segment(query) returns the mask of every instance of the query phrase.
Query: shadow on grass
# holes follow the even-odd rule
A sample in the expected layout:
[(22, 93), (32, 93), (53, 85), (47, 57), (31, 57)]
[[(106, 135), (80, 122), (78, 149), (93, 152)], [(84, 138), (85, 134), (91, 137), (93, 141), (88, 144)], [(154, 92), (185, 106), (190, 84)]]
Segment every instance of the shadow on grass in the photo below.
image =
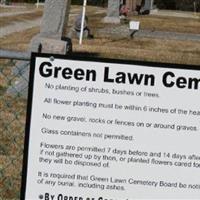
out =
[(2, 95), (5, 94), (7, 88), (0, 85), (0, 96), (4, 96)]
[(83, 51), (79, 51), (77, 52), (72, 52), (71, 55), (73, 56), (84, 57), (82, 58), (86, 57), (90, 57), (95, 58), (93, 57), (98, 57), (101, 55), (98, 53), (91, 53)]

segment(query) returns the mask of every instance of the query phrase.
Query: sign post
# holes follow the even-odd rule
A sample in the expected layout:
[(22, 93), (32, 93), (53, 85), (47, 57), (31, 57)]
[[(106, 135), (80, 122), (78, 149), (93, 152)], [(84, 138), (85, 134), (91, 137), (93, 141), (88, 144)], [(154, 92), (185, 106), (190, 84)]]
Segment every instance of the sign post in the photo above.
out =
[(83, 36), (84, 30), (85, 16), (86, 12), (87, 0), (84, 0), (83, 5), (82, 17), (81, 24), (81, 29), (79, 41), (79, 44), (82, 45)]
[(116, 200), (157, 199), (198, 199), (200, 195), (200, 148), (199, 144), (200, 138), (200, 107), (199, 103), (200, 95), (200, 70), (191, 66), (173, 65), (102, 59), (92, 59), (73, 57), (32, 54), (26, 130), (24, 164), (21, 200), (107, 200)]
[(37, 8), (39, 8), (39, 0), (37, 0), (37, 4), (36, 2), (37, 6), (36, 4)]

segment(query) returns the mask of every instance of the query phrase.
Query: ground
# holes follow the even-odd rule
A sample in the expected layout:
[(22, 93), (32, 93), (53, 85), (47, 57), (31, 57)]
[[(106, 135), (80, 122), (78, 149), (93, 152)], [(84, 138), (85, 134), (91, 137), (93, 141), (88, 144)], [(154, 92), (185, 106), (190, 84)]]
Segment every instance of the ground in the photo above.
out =
[[(99, 57), (107, 57), (125, 59), (139, 60), (185, 64), (192, 64), (199, 65), (200, 61), (200, 19), (197, 15), (192, 18), (193, 14), (187, 15), (190, 17), (176, 17), (164, 16), (162, 15), (158, 17), (158, 14), (150, 16), (131, 16), (129, 20), (137, 20), (141, 22), (141, 32), (147, 31), (151, 32), (147, 34), (142, 33), (137, 35), (134, 39), (130, 39), (129, 34), (127, 34), (128, 28), (128, 21), (121, 25), (111, 25), (102, 23), (102, 19), (106, 14), (106, 10), (101, 8), (91, 7), (87, 7), (87, 14), (89, 17), (89, 24), (94, 34), (95, 38), (94, 40), (84, 40), (83, 45), (82, 46), (78, 45), (78, 39), (74, 38), (73, 41), (74, 52), (84, 52), (93, 54)], [(42, 8), (38, 9), (29, 6), (27, 10), (31, 13), (22, 14), (25, 10), (20, 7), (19, 11), (15, 10), (15, 15), (17, 11), (19, 15), (4, 17), (0, 17), (0, 26), (2, 27), (1, 34), (5, 37), (0, 37), (0, 49), (27, 50), (31, 38), (40, 31), (38, 25), (42, 12)], [(80, 7), (74, 6), (71, 11), (70, 23), (69, 29), (72, 24), (76, 14), (80, 12)], [(19, 27), (15, 23), (20, 23), (22, 31), (15, 33), (16, 27)], [(8, 8), (1, 8), (3, 14), (4, 14), (10, 11)], [(167, 37), (158, 37), (158, 33), (161, 36), (167, 32)], [(5, 36), (3, 32), (4, 30), (11, 34)], [(173, 37), (169, 34), (178, 34), (178, 36)], [(111, 32), (116, 29), (116, 34)], [(193, 41), (192, 38), (198, 38)], [(11, 12), (13, 12), (13, 8), (11, 8)], [(182, 36), (185, 39), (181, 39)]]
[[(84, 55), (100, 57), (126, 59), (148, 61), (174, 63), (193, 65), (200, 69), (200, 19), (198, 15), (193, 16), (191, 12), (188, 17), (180, 17), (173, 14), (173, 17), (166, 14), (146, 16), (130, 16), (129, 20), (137, 20), (141, 22), (141, 31), (132, 39), (129, 37), (128, 22), (124, 21), (121, 25), (115, 25), (105, 24), (101, 21), (106, 14), (105, 8), (87, 7), (87, 13), (89, 20), (89, 26), (93, 33), (95, 38), (91, 40), (84, 40), (82, 47), (78, 43), (78, 39), (73, 36), (73, 49), (75, 53)], [(8, 87), (16, 79), (12, 72), (12, 69), (16, 62), (10, 60), (0, 59), (0, 132), (4, 134), (0, 134), (0, 200), (10, 199), (16, 199), (19, 197), (20, 181), (20, 176), (22, 163), (23, 141), (24, 135), (25, 115), (26, 101), (17, 96), (15, 97), (8, 97), (5, 92)], [(41, 19), (43, 8), (36, 9), (34, 5), (23, 6), (14, 8), (4, 8), (0, 7), (0, 49), (6, 49), (20, 51), (27, 51), (31, 38), (39, 32), (39, 23)], [(68, 30), (70, 31), (76, 16), (80, 11), (81, 7), (73, 6), (71, 10), (70, 20)]]

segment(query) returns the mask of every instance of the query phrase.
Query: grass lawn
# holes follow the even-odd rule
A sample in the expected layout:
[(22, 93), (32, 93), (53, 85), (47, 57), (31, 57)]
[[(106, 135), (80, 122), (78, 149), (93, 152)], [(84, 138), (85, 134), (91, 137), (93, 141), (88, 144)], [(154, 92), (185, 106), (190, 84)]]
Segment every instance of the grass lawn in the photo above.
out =
[(11, 34), (5, 37), (1, 38), (0, 39), (0, 49), (14, 50), (19, 51), (26, 51), (28, 48), (31, 38), (39, 32), (39, 27), (35, 27), (35, 28), (28, 29), (25, 31)]
[(190, 64), (199, 65), (200, 61), (200, 48), (198, 43), (194, 42), (188, 42), (167, 40), (155, 39), (144, 38), (130, 39), (124, 38), (120, 39), (114, 39), (108, 38), (104, 39), (98, 38), (93, 41), (84, 41), (84, 45), (80, 46), (78, 45), (78, 41), (74, 39), (74, 51), (79, 52), (92, 53), (99, 57), (126, 59), (137, 60), (159, 62), (175, 63), (180, 64)]
[(21, 14), (14, 16), (0, 17), (0, 27), (4, 27), (12, 24), (13, 23), (21, 22), (24, 21), (29, 20), (33, 20), (38, 18), (41, 17), (43, 12), (42, 9), (36, 9), (38, 10), (33, 10), (34, 13)]
[[(99, 35), (98, 30), (104, 27), (114, 27), (119, 25), (115, 25), (105, 24), (101, 22), (106, 13), (99, 14), (89, 13), (89, 20), (90, 26), (93, 31), (95, 36), (95, 40), (85, 40), (82, 46), (78, 46), (78, 40), (76, 39), (73, 40), (74, 52), (81, 52), (92, 53), (99, 57), (129, 59), (149, 61), (160, 62), (174, 63), (183, 64), (189, 64), (200, 65), (200, 42), (192, 41), (185, 41), (164, 39), (150, 38), (137, 38), (131, 39), (126, 37), (122, 35), (116, 38), (113, 36)], [(185, 33), (200, 34), (200, 19), (188, 19), (177, 17), (164, 17), (150, 16), (134, 16), (130, 17), (130, 20), (135, 20), (140, 21), (141, 25), (141, 29), (145, 29), (157, 31), (173, 31), (181, 33)]]
[(185, 33), (189, 33), (200, 34), (200, 17), (199, 19), (191, 18), (171, 17), (157, 16), (133, 16), (135, 17), (131, 17), (131, 19), (140, 21), (142, 30), (143, 29), (146, 29), (162, 31), (176, 32)]
[(7, 7), (0, 6), (0, 13), (18, 12), (31, 10), (36, 8), (36, 6), (32, 4), (17, 4), (19, 5), (14, 7), (10, 6), (5, 6)]

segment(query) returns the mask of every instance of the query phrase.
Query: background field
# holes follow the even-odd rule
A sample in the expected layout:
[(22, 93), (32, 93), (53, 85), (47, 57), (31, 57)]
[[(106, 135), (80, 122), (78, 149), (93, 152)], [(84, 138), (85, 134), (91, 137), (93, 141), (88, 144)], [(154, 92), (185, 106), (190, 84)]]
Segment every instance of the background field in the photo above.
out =
[[(123, 33), (124, 29), (128, 28), (128, 22), (124, 21), (121, 25), (113, 25), (105, 24), (101, 21), (106, 14), (106, 9), (88, 6), (87, 10), (87, 14), (89, 18), (89, 25), (94, 35), (94, 40), (84, 40), (82, 46), (79, 45), (76, 37), (72, 37), (74, 53), (83, 55), (100, 57), (126, 59), (146, 61), (162, 62), (195, 65), (200, 69), (200, 41), (185, 40), (165, 38), (136, 37), (132, 39), (128, 35)], [(6, 94), (7, 88), (12, 85), (18, 79), (13, 73), (13, 68), (18, 61), (12, 60), (0, 59), (0, 200), (13, 199), (18, 199), (20, 187), (23, 147), (25, 119), (26, 107), (26, 100), (17, 95), (11, 97)], [(141, 22), (141, 30), (159, 31), (168, 32), (184, 33), (200, 35), (200, 18), (187, 18), (164, 16), (130, 16), (129, 20), (137, 20)], [(27, 51), (32, 37), (39, 33), (39, 23), (38, 25), (28, 29), (10, 34), (0, 38), (0, 49), (4, 49), (20, 51)], [(1, 32), (5, 27), (12, 26), (17, 23), (22, 22), (27, 23), (31, 20), (39, 19), (42, 15), (42, 8), (38, 9), (32, 6), (18, 8), (20, 9), (6, 8), (0, 8), (0, 13), (11, 13), (31, 11), (31, 14), (18, 14), (14, 16), (0, 17), (0, 22)], [(72, 29), (73, 23), (76, 16), (81, 11), (79, 6), (72, 6), (68, 32)], [(112, 35), (108, 30), (115, 30), (123, 30)]]

